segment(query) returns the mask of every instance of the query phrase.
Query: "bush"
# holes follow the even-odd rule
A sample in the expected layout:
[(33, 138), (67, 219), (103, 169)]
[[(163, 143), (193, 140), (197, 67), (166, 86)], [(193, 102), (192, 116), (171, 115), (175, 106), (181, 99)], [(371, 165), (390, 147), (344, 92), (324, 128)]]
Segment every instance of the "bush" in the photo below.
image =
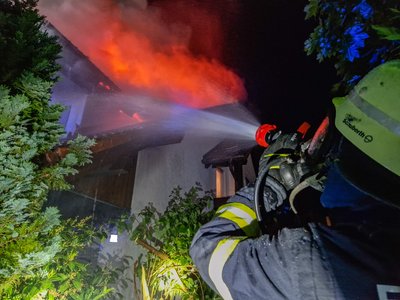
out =
[(326, 0), (309, 0), (309, 4), (305, 7), (306, 19), (315, 18), (319, 22), (308, 39), (305, 43), (305, 50), (308, 55), (315, 54), (319, 61), (327, 60), (333, 62), (338, 74), (343, 80), (333, 88), (341, 94), (349, 92), (356, 83), (370, 70), (385, 61), (400, 58), (400, 2), (396, 0), (383, 1), (379, 0), (340, 0), (336, 1)]
[[(135, 264), (136, 274), (140, 274), (142, 295), (143, 299), (173, 299), (177, 297), (181, 299), (220, 299), (206, 284), (201, 278), (189, 255), (189, 248), (195, 234), (200, 227), (211, 219), (214, 213), (207, 209), (213, 198), (210, 192), (203, 193), (200, 186), (195, 186), (182, 195), (182, 190), (178, 187), (172, 191), (166, 211), (160, 214), (151, 203), (147, 206), (137, 215), (129, 218), (131, 226), (136, 225), (135, 229), (129, 228), (132, 240), (146, 249), (147, 255), (139, 257)], [(121, 224), (127, 224), (126, 220)]]

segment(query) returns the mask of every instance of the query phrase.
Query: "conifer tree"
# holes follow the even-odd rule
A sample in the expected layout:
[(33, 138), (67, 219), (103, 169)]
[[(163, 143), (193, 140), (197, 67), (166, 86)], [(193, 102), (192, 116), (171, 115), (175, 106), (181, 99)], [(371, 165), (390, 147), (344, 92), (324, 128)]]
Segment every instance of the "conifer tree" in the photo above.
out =
[(59, 68), (56, 61), (61, 49), (55, 38), (48, 35), (43, 28), (45, 20), (36, 10), (37, 0), (1, 0), (0, 5), (0, 244), (0, 299), (64, 299), (84, 294), (87, 300), (110, 292), (107, 286), (109, 278), (104, 275), (94, 283), (87, 266), (76, 261), (77, 253), (92, 239), (94, 232), (88, 226), (85, 220), (62, 220), (57, 208), (52, 207), (44, 208), (49, 191), (70, 188), (64, 177), (77, 173), (76, 167), (90, 162), (91, 153), (89, 149), (94, 142), (81, 136), (69, 142), (67, 154), (59, 157), (58, 161), (48, 160), (49, 153), (54, 152), (64, 131), (58, 120), (63, 110), (63, 106), (50, 104), (51, 89), (56, 80), (56, 72)]

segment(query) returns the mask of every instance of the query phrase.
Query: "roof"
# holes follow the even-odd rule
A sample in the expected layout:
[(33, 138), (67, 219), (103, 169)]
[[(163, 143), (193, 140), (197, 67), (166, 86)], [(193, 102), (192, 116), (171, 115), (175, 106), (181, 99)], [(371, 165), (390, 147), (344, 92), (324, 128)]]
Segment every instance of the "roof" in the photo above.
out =
[(120, 91), (119, 87), (94, 64), (90, 61), (89, 57), (86, 56), (59, 31), (50, 23), (46, 23), (45, 30), (49, 35), (57, 36), (58, 42), (62, 47), (62, 57), (59, 58), (58, 63), (62, 66), (60, 73), (71, 80), (80, 87), (90, 93), (96, 92), (97, 93), (106, 93)]
[[(225, 139), (203, 156), (202, 163), (208, 168), (209, 166), (216, 167), (222, 167), (229, 166), (233, 163), (246, 164), (248, 156), (256, 146), (255, 140), (231, 139)], [(248, 109), (240, 103), (233, 103), (209, 108), (205, 110), (222, 116), (249, 123), (254, 123), (253, 125), (257, 126), (257, 121)]]
[(255, 141), (226, 139), (213, 148), (203, 156), (202, 161), (206, 168), (210, 167), (223, 167), (228, 166), (235, 162), (235, 163), (246, 164), (248, 156), (256, 146)]

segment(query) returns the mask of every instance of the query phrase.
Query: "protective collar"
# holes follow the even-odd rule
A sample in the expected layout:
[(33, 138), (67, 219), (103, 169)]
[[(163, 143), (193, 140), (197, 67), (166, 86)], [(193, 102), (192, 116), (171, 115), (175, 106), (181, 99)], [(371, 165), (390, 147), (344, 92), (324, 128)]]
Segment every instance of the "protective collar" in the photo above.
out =
[(370, 204), (374, 201), (365, 193), (359, 189), (344, 177), (336, 163), (332, 163), (328, 172), (324, 190), (320, 198), (320, 202), (325, 208), (346, 207), (351, 207), (353, 208), (360, 207), (360, 208)]

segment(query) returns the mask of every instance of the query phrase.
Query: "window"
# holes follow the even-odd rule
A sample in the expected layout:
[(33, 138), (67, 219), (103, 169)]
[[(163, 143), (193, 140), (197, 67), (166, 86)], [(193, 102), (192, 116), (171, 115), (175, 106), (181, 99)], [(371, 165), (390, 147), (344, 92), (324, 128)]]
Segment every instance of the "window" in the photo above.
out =
[(215, 187), (216, 185), (216, 198), (222, 198), (234, 195), (235, 191), (235, 184), (234, 179), (230, 172), (228, 168), (216, 168), (215, 174), (216, 178)]

